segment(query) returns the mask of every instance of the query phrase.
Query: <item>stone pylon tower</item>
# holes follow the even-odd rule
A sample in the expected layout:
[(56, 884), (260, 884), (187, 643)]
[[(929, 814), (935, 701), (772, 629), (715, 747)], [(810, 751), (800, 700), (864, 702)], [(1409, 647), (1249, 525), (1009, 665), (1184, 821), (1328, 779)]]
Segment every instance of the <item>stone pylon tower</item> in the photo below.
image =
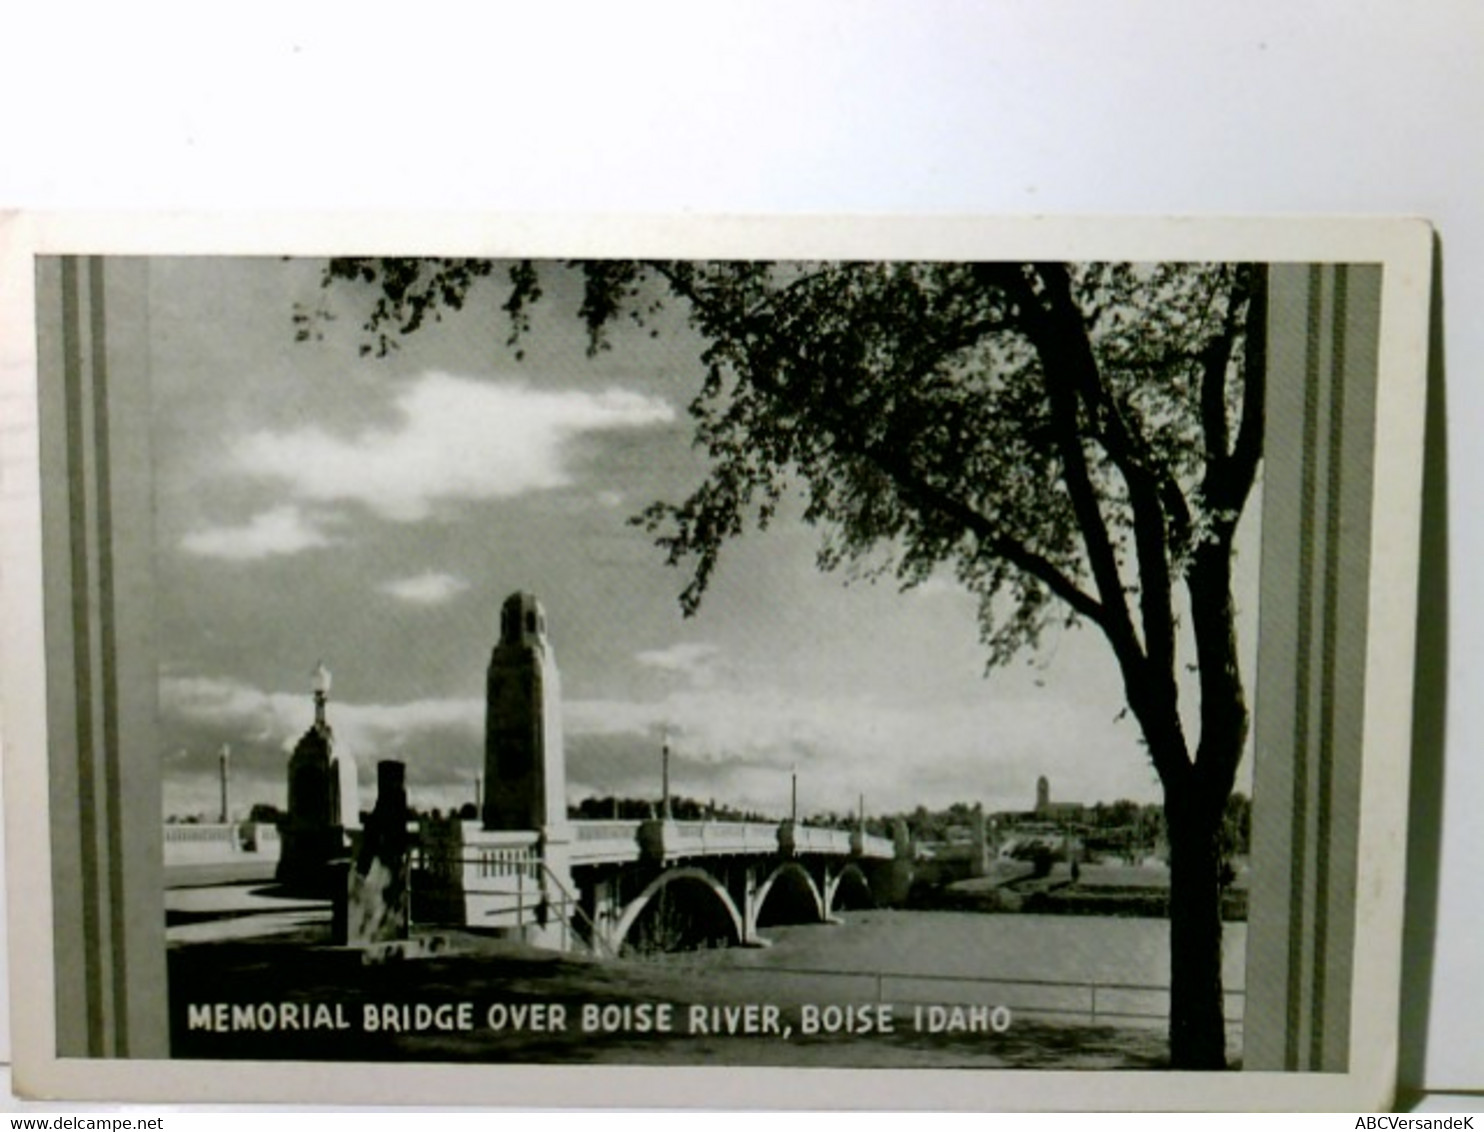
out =
[(334, 734), (325, 714), (330, 690), (330, 672), (322, 664), (317, 667), (313, 678), (314, 722), (297, 743), (288, 765), (288, 811), (280, 823), (281, 850), (275, 876), (278, 882), (302, 891), (328, 892), (334, 883), (331, 863), (344, 855), (344, 833), (339, 812), (334, 758)]
[(483, 827), (489, 830), (541, 830), (565, 826), (567, 818), (559, 672), (546, 633), (545, 614), (535, 595), (517, 592), (506, 599), (501, 609), (499, 641), (492, 653), (487, 678), (485, 771), (481, 815)]

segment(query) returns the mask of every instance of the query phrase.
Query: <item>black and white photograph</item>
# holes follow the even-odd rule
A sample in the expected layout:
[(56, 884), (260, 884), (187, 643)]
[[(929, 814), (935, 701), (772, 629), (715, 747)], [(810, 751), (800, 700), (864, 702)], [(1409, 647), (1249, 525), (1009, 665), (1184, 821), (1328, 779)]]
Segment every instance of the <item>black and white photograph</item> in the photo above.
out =
[[(654, 1069), (955, 1071), (956, 1088), (1033, 1098), (1041, 1088), (1129, 1089), (1237, 1103), (1255, 1074), (1327, 1097), (1368, 1096), (1395, 1020), (1401, 862), (1376, 849), (1402, 829), (1414, 603), (1428, 232), (1410, 223), (1011, 226), (933, 225), (787, 241), (769, 233), (666, 241), (500, 238), (471, 254), (342, 254), (265, 239), (263, 249), (39, 250), (34, 258), (45, 750), (7, 782), (8, 821), (45, 838), (44, 867), (16, 860), (49, 912), (11, 962), (53, 1024), (17, 1041), (17, 1075), (82, 1066), (210, 1062), (256, 1098), (313, 1073), (422, 1082), (421, 1068), (481, 1067), (529, 1098), (593, 1097), (586, 1074)], [(843, 1104), (860, 1074), (820, 1078)]]

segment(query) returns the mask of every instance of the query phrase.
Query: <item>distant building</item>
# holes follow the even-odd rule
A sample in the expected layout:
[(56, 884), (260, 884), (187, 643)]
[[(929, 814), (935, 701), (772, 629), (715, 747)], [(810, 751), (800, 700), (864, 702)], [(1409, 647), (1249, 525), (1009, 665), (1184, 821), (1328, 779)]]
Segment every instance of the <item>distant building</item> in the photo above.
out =
[(1087, 819), (1087, 808), (1084, 804), (1075, 802), (1052, 802), (1051, 797), (1049, 779), (1044, 775), (1037, 778), (1036, 791), (1035, 817), (1039, 820), (1063, 822), (1081, 822)]

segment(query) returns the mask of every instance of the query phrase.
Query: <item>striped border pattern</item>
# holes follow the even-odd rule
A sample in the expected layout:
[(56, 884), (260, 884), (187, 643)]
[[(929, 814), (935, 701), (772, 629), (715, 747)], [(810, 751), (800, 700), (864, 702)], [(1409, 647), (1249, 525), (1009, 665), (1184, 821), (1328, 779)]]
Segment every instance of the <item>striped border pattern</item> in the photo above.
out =
[[(151, 565), (148, 476), (136, 474), (148, 465), (147, 274), (142, 262), (94, 257), (38, 258), (37, 287), (40, 311), (38, 334), (42, 461), (47, 669), (57, 1055), (97, 1057), (163, 1056), (166, 1048), (162, 923), (158, 845), (158, 766), (151, 731), (153, 664), (148, 603), (137, 603), (140, 573)], [(152, 682), (145, 702), (138, 699), (142, 679)]]
[(1247, 1068), (1339, 1072), (1349, 1063), (1361, 752), (1381, 271), (1377, 265), (1276, 265), (1271, 272), (1268, 426), (1264, 473), (1264, 521), (1254, 780), (1253, 881), (1248, 943)]

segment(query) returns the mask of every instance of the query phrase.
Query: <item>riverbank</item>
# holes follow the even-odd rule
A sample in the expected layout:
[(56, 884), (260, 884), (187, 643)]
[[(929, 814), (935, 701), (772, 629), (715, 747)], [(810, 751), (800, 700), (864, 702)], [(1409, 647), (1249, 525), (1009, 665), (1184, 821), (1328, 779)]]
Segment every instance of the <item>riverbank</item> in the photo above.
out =
[[(1013, 914), (1017, 913), (1167, 919), (1169, 907), (1169, 871), (1163, 867), (1095, 864), (1080, 865), (1075, 881), (1068, 866), (1059, 864), (1045, 877), (1034, 877), (1030, 866), (1019, 862), (993, 862), (989, 875), (941, 884), (915, 886), (909, 896), (909, 907), (920, 910)], [(1247, 874), (1245, 868), (1222, 894), (1222, 920), (1229, 922), (1246, 922), (1248, 906)]]

